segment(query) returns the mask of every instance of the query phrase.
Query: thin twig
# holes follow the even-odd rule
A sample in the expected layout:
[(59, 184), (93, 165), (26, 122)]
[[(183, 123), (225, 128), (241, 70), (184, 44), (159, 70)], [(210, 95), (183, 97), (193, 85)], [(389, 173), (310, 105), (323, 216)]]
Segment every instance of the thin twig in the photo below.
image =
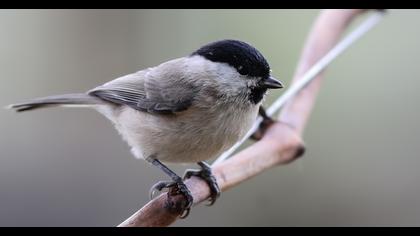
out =
[[(312, 82), (299, 88), (283, 107), (279, 120), (268, 128), (262, 139), (226, 160), (213, 164), (213, 172), (222, 192), (272, 167), (291, 162), (303, 154), (304, 148), (301, 136), (319, 90), (322, 76), (319, 72), (325, 67), (323, 67), (315, 74), (318, 74)], [(365, 10), (324, 10), (317, 19), (310, 33), (301, 56), (293, 81), (292, 88), (304, 78), (304, 74), (332, 49), (351, 21)], [(164, 193), (144, 206), (118, 226), (167, 226), (173, 223), (182, 212), (181, 208), (172, 206), (180, 206), (184, 200), (183, 196), (170, 196)], [(210, 191), (206, 183), (199, 178), (193, 177), (185, 182), (194, 197), (194, 204), (198, 204), (208, 198)]]

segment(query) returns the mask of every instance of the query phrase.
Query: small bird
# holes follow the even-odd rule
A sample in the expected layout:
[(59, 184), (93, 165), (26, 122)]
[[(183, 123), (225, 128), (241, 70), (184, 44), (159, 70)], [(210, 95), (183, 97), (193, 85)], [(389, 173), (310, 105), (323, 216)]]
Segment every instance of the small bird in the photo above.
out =
[[(85, 93), (67, 94), (38, 98), (22, 103), (9, 105), (18, 112), (53, 106), (87, 106), (95, 109), (109, 119), (130, 147), (135, 158), (143, 159), (159, 168), (170, 177), (172, 181), (160, 181), (151, 188), (151, 193), (173, 187), (186, 198), (185, 217), (193, 202), (192, 195), (182, 180), (195, 176), (201, 177), (208, 183), (211, 191), (210, 206), (220, 194), (220, 190), (208, 164), (203, 161), (216, 157), (228, 149), (243, 137), (251, 127), (259, 114), (265, 117), (261, 104), (268, 89), (284, 88), (282, 83), (271, 76), (270, 66), (261, 53), (248, 43), (236, 40), (220, 40), (203, 46), (189, 55), (165, 62), (155, 67), (148, 68), (113, 80), (90, 90)], [(166, 166), (166, 163), (198, 163), (202, 170), (187, 171), (183, 179)]]

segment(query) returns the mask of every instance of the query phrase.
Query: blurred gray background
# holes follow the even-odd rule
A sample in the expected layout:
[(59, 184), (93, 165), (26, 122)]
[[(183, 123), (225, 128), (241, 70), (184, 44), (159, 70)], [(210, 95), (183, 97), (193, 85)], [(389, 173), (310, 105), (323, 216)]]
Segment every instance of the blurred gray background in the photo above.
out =
[[(329, 67), (321, 91), (304, 135), (307, 151), (303, 158), (291, 164), (272, 169), (224, 193), (213, 207), (200, 206), (193, 209), (188, 219), (178, 221), (174, 226), (418, 226), (420, 222), (420, 156), (419, 97), (420, 10), (391, 10), (389, 15), (372, 31), (355, 44)], [(114, 78), (190, 53), (201, 45), (218, 39), (235, 38), (249, 42), (258, 48), (270, 62), (274, 75), (289, 85), (303, 44), (311, 24), (318, 14), (319, 10), (0, 10), (0, 106), (39, 96), (85, 91)], [(167, 178), (160, 171), (139, 160), (133, 158), (128, 148), (108, 121), (93, 110), (55, 108), (19, 114), (0, 108), (0, 226), (116, 226), (148, 201), (148, 190), (155, 182)], [(266, 103), (281, 94), (284, 90), (269, 95)], [(172, 166), (180, 174), (189, 166)]]

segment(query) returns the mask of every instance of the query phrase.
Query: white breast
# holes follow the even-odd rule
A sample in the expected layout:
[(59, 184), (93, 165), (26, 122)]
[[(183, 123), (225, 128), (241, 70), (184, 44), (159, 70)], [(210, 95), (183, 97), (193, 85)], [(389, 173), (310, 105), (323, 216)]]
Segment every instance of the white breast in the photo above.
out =
[(213, 109), (201, 110), (196, 108), (192, 108), (187, 111), (175, 116), (161, 115), (154, 115), (138, 111), (125, 107), (120, 111), (115, 123), (117, 128), (122, 136), (129, 144), (135, 157), (144, 159), (149, 158), (156, 158), (165, 162), (196, 162), (214, 158), (229, 148), (236, 142), (243, 137), (250, 128), (257, 117), (258, 110), (258, 106), (252, 106), (245, 110), (232, 106), (228, 106), (223, 112)]

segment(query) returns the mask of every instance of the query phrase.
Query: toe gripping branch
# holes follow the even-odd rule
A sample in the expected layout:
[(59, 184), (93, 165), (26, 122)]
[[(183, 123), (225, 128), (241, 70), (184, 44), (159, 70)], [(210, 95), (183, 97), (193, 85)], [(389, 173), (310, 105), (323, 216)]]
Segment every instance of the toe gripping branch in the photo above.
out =
[[(216, 200), (220, 195), (221, 192), (216, 180), (211, 171), (211, 166), (204, 162), (200, 162), (196, 163), (202, 168), (199, 170), (187, 170), (184, 175), (184, 178), (180, 178), (176, 173), (171, 170), (158, 160), (156, 159), (150, 161), (152, 164), (158, 167), (166, 173), (170, 178), (171, 176), (172, 181), (160, 181), (151, 187), (150, 192), (150, 197), (152, 199), (155, 192), (165, 190), (163, 189), (168, 189), (167, 196), (167, 201), (164, 207), (175, 213), (181, 212), (180, 218), (185, 218), (188, 216), (191, 207), (193, 203), (193, 197), (190, 191), (186, 185), (185, 186), (184, 180), (188, 179), (194, 176), (201, 178), (207, 183), (210, 189), (211, 194), (209, 198), (210, 202), (208, 205), (213, 205)], [(184, 201), (180, 201), (176, 198), (181, 195), (184, 199)]]
[(212, 173), (210, 165), (204, 162), (199, 162), (197, 163), (201, 168), (201, 170), (187, 170), (184, 175), (184, 180), (187, 179), (191, 178), (192, 176), (196, 176), (204, 180), (208, 185), (210, 189), (210, 195), (209, 199), (210, 203), (206, 205), (210, 206), (214, 204), (216, 200), (220, 195), (221, 191), (219, 187), (216, 179)]
[[(157, 159), (152, 159), (150, 162), (155, 166), (159, 168), (169, 176), (173, 181), (160, 181), (151, 187), (149, 194), (152, 199), (154, 194), (154, 193), (158, 191), (160, 192), (164, 189), (168, 189), (167, 196), (167, 201), (165, 204), (165, 208), (169, 209), (172, 212), (181, 212), (180, 218), (184, 218), (188, 216), (190, 209), (193, 203), (193, 197), (190, 191), (183, 181), (184, 180)], [(175, 198), (180, 195), (184, 198), (184, 201), (177, 201)]]

